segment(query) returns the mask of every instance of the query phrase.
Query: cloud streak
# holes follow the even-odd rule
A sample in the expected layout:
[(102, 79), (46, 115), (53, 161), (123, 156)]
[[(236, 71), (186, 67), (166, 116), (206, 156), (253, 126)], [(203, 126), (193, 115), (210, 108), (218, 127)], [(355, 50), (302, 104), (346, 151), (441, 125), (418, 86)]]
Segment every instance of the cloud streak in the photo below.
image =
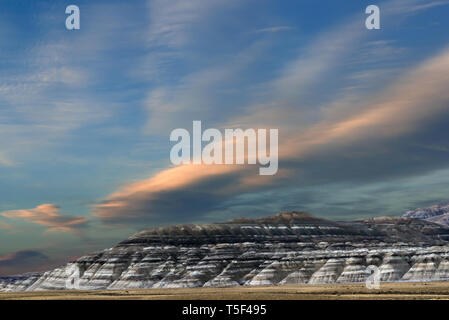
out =
[(78, 216), (74, 216), (62, 215), (59, 213), (60, 209), (58, 206), (51, 204), (41, 204), (35, 208), (19, 210), (13, 210), (0, 213), (0, 215), (10, 219), (22, 219), (26, 221), (44, 226), (48, 228), (45, 232), (69, 232), (78, 233), (82, 228), (86, 227), (88, 222), (85, 218)]
[(256, 30), (255, 33), (273, 33), (281, 31), (286, 31), (294, 29), (293, 27), (285, 26), (274, 26), (276, 27), (271, 27), (263, 28)]
[[(182, 221), (186, 215), (191, 219), (199, 219), (212, 211), (221, 209), (223, 204), (234, 197), (270, 189), (287, 188), (294, 182), (308, 184), (311, 180), (329, 179), (334, 176), (342, 182), (346, 177), (331, 174), (326, 178), (327, 170), (313, 178), (306, 171), (314, 172), (311, 161), (326, 162), (326, 166), (340, 166), (343, 161), (360, 163), (360, 158), (375, 158), (390, 152), (391, 162), (403, 161), (401, 152), (410, 153), (398, 147), (395, 160), (394, 144), (403, 137), (413, 137), (419, 133), (423, 142), (430, 137), (426, 134), (433, 122), (449, 112), (449, 49), (445, 48), (441, 53), (406, 72), (391, 85), (371, 94), (371, 98), (357, 100), (361, 104), (349, 110), (333, 111), (339, 117), (329, 117), (328, 113), (323, 113), (320, 120), (299, 130), (288, 125), (288, 135), (280, 140), (280, 171), (277, 176), (270, 178), (258, 176), (251, 166), (204, 166), (188, 165), (167, 169), (149, 179), (127, 185), (94, 207), (93, 213), (107, 223), (134, 223), (156, 221)], [(298, 116), (291, 114), (290, 102), (300, 97), (296, 88), (309, 85), (309, 81), (319, 81), (321, 75), (336, 64), (333, 54), (344, 55), (355, 37), (351, 27), (345, 27), (346, 32), (323, 49), (319, 42), (312, 45), (308, 55), (293, 62), (293, 68), (287, 68), (280, 78), (273, 81), (273, 103), (267, 105), (272, 107), (279, 97), (293, 97), (276, 110), (276, 125), (288, 124)], [(249, 107), (250, 113), (243, 117), (238, 117), (228, 122), (230, 126), (243, 123), (259, 127), (263, 118), (265, 127), (273, 125), (271, 117), (262, 114), (267, 111)], [(381, 167), (383, 175), (394, 175), (401, 171), (385, 164)], [(349, 173), (348, 179), (377, 172), (372, 168), (364, 173), (359, 172)], [(312, 54), (321, 47), (324, 52), (318, 55)], [(432, 164), (442, 167), (445, 161)], [(337, 107), (342, 105), (333, 101)], [(421, 155), (428, 158), (432, 155)]]
[(435, 7), (447, 5), (449, 4), (449, 1), (433, 1), (433, 2), (411, 6), (406, 10), (409, 12), (413, 12), (417, 11), (424, 10)]

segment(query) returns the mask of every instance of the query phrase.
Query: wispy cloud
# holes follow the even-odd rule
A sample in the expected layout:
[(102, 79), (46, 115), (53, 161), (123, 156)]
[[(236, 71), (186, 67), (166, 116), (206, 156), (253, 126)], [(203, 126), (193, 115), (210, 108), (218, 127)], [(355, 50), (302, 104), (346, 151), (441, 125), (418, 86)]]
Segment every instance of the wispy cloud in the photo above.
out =
[(441, 6), (448, 5), (449, 3), (449, 1), (434, 1), (432, 2), (425, 3), (423, 4), (415, 5), (411, 5), (406, 11), (410, 12), (414, 12), (436, 7)]
[[(43, 32), (38, 42), (24, 42), (25, 50), (21, 50), (18, 57), (5, 56), (12, 61), (12, 67), (3, 69), (0, 78), (0, 100), (2, 104), (2, 113), (0, 117), (0, 135), (9, 137), (1, 141), (0, 165), (22, 164), (33, 159), (36, 149), (41, 154), (51, 151), (67, 142), (73, 135), (82, 136), (84, 127), (94, 124), (101, 124), (114, 115), (121, 104), (117, 102), (118, 98), (100, 92), (110, 84), (107, 74), (114, 73), (115, 77), (125, 68), (129, 68), (127, 60), (122, 63), (112, 62), (112, 56), (119, 48), (131, 46), (141, 40), (138, 36), (123, 42), (125, 30), (139, 27), (122, 17), (123, 12), (132, 10), (133, 6), (120, 3), (112, 3), (107, 5), (91, 4), (85, 7), (86, 12), (91, 12), (83, 18), (85, 25), (91, 25), (88, 32), (84, 32), (84, 28), (77, 33), (70, 33), (62, 27), (58, 28), (54, 26), (53, 8), (35, 18)], [(19, 27), (10, 20), (8, 28), (14, 30)], [(16, 41), (11, 34), (9, 41)], [(113, 20), (114, 24), (107, 24)]]
[[(357, 52), (365, 33), (358, 27), (354, 28), (355, 22), (351, 22), (322, 35), (308, 47), (302, 50), (300, 56), (285, 64), (278, 77), (263, 85), (266, 91), (264, 104), (250, 104), (243, 115), (223, 121), (223, 127), (276, 127), (288, 132), (280, 146), (280, 172), (273, 178), (259, 177), (251, 166), (183, 166), (167, 169), (151, 178), (125, 186), (94, 207), (93, 213), (107, 223), (135, 223), (152, 221), (198, 219), (215, 210), (222, 209), (231, 198), (264, 190), (274, 190), (300, 184), (315, 183), (322, 181), (353, 179), (378, 172), (373, 168), (362, 173), (358, 171), (348, 172), (346, 177), (333, 173), (328, 175), (327, 169), (321, 172), (312, 166), (318, 162), (324, 167), (342, 166), (344, 162), (355, 161), (360, 164), (360, 158), (375, 158), (384, 153), (381, 148), (389, 148), (391, 161), (400, 161), (405, 156), (398, 151), (396, 160), (393, 146), (401, 137), (413, 136), (419, 131), (429, 130), (431, 122), (447, 112), (449, 73), (449, 50), (445, 49), (438, 55), (402, 73), (402, 77), (368, 93), (355, 90), (351, 101), (358, 103), (350, 109), (346, 107), (347, 102), (341, 101), (329, 89), (327, 104), (333, 106), (333, 112), (329, 112), (315, 106), (314, 121), (300, 122), (308, 107), (307, 91), (323, 85), (323, 78), (344, 62), (346, 57)], [(398, 174), (397, 167), (382, 164), (383, 175)], [(179, 112), (181, 104), (175, 103), (167, 104), (169, 110)], [(343, 75), (352, 78), (363, 75), (359, 69)], [(384, 41), (375, 43), (371, 45), (384, 46), (392, 44)], [(374, 78), (365, 71), (364, 77)]]
[(201, 19), (207, 18), (211, 11), (216, 10), (221, 7), (228, 6), (234, 2), (232, 1), (215, 0), (206, 2), (199, 0), (186, 1), (178, 0), (168, 2), (163, 0), (152, 0), (148, 2), (149, 17), (150, 21), (148, 40), (151, 46), (157, 46), (178, 47), (186, 44), (189, 40), (190, 33), (195, 24), (199, 23)]
[(43, 204), (31, 209), (13, 210), (0, 213), (4, 217), (12, 219), (20, 219), (47, 227), (48, 227), (47, 232), (70, 232), (79, 233), (80, 229), (86, 227), (88, 222), (84, 217), (76, 216), (62, 215), (59, 213), (60, 209), (58, 206), (51, 204)]
[[(407, 73), (392, 87), (384, 91), (358, 114), (333, 122), (325, 119), (321, 122), (297, 133), (280, 145), (280, 163), (289, 163), (288, 168), (294, 171), (286, 174), (281, 170), (279, 175), (271, 178), (259, 177), (250, 166), (206, 166), (186, 165), (166, 170), (149, 179), (126, 186), (96, 206), (93, 213), (106, 222), (120, 223), (125, 221), (129, 223), (167, 218), (169, 214), (175, 215), (177, 219), (182, 219), (182, 210), (190, 218), (196, 214), (200, 215), (217, 208), (222, 202), (242, 193), (254, 192), (259, 189), (277, 186), (287, 187), (292, 181), (285, 178), (290, 174), (295, 177), (295, 181), (301, 181), (302, 163), (318, 154), (328, 160), (333, 153), (346, 152), (348, 146), (368, 143), (374, 146), (376, 141), (384, 141), (415, 132), (418, 121), (421, 125), (447, 111), (447, 103), (449, 99), (449, 50), (445, 50), (442, 54), (433, 58)], [(363, 151), (374, 155), (379, 151), (372, 147)], [(326, 146), (332, 146), (328, 149), (331, 154), (326, 154)], [(345, 158), (351, 158), (351, 154), (346, 154)], [(421, 108), (425, 103), (426, 109)]]
[[(108, 117), (121, 122), (114, 112), (115, 100), (123, 102), (124, 128), (142, 135), (131, 139), (146, 141), (177, 127), (190, 127), (191, 121), (200, 119), (213, 127), (272, 127), (280, 129), (280, 172), (274, 177), (259, 177), (256, 168), (248, 166), (183, 166), (165, 169), (146, 179), (136, 172), (132, 181), (106, 196), (93, 207), (92, 214), (108, 224), (128, 223), (141, 228), (152, 222), (174, 222), (199, 220), (217, 210), (228, 210), (237, 197), (242, 204), (254, 196), (283, 189), (292, 192), (316, 184), (397, 175), (405, 170), (412, 174), (444, 166), (444, 157), (425, 152), (415, 157), (408, 143), (413, 139), (421, 145), (432, 140), (432, 122), (445, 119), (448, 77), (447, 50), (415, 67), (409, 60), (399, 64), (403, 52), (399, 45), (383, 33), (369, 32), (363, 27), (363, 11), (340, 25), (314, 29), (310, 37), (290, 32), (276, 35), (290, 37), (287, 46), (277, 46), (278, 37), (261, 36), (254, 33), (273, 33), (302, 28), (300, 24), (290, 27), (291, 21), (262, 22), (266, 28), (258, 29), (244, 19), (236, 21), (229, 15), (221, 26), (218, 22), (222, 9), (239, 3), (232, 1), (171, 1), (147, 1), (142, 14), (146, 23), (131, 23), (120, 17), (120, 9), (129, 10), (130, 6), (97, 7), (98, 14), (105, 10), (95, 23), (95, 32), (86, 33), (72, 43), (53, 36), (32, 49), (33, 54), (26, 57), (31, 68), (1, 77), (0, 98), (9, 106), (1, 116), (0, 135), (10, 137), (1, 143), (0, 166), (20, 163), (29, 154), (39, 154), (50, 145), (73, 133), (84, 142), (77, 146), (82, 153), (89, 148), (82, 145), (89, 138), (83, 131), (84, 126), (101, 123)], [(48, 231), (78, 231), (87, 223), (86, 218), (62, 215), (57, 205), (45, 204), (31, 209), (3, 212), (10, 218), (22, 219), (49, 228)], [(445, 1), (424, 2), (399, 0), (382, 3), (382, 20), (390, 22), (396, 15), (444, 5)], [(222, 29), (241, 24), (250, 32), (225, 34)], [(265, 197), (259, 206), (278, 206), (273, 197)], [(167, 147), (167, 139), (148, 149), (150, 153)], [(446, 148), (445, 142), (437, 141), (441, 148), (429, 150), (436, 153)], [(125, 87), (131, 87), (130, 94), (115, 95)], [(156, 161), (167, 163), (169, 150)], [(419, 158), (432, 159), (419, 167)], [(86, 157), (83, 162), (92, 166), (92, 160)], [(128, 179), (125, 174), (112, 183)], [(293, 39), (300, 44), (292, 49)], [(134, 109), (126, 108), (135, 101)], [(121, 137), (120, 129), (114, 137)], [(116, 21), (113, 26), (105, 21)]]
[(272, 27), (262, 28), (255, 31), (255, 33), (273, 33), (281, 31), (285, 31), (292, 30), (295, 28), (288, 26), (276, 26)]
[(257, 41), (251, 43), (218, 65), (209, 66), (183, 76), (178, 82), (156, 87), (151, 89), (146, 100), (146, 108), (148, 112), (148, 121), (146, 127), (146, 133), (153, 134), (166, 134), (172, 129), (178, 127), (184, 127), (191, 124), (191, 119), (200, 119), (214, 121), (214, 110), (218, 109), (220, 102), (223, 106), (222, 114), (231, 113), (237, 106), (233, 107), (226, 101), (219, 102), (219, 97), (225, 96), (228, 97), (233, 94), (226, 91), (227, 87), (232, 92), (239, 84), (238, 76), (254, 61), (262, 54), (267, 42), (262, 41)]

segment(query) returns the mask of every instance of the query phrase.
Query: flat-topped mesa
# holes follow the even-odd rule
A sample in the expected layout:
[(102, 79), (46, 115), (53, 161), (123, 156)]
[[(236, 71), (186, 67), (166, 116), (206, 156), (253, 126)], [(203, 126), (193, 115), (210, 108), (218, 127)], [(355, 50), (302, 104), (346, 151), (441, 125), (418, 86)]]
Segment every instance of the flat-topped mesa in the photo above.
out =
[(119, 244), (119, 246), (136, 246), (156, 244), (183, 245), (195, 245), (225, 243), (234, 243), (253, 242), (257, 243), (274, 242), (312, 242), (316, 243), (321, 241), (332, 242), (396, 242), (415, 243), (428, 242), (434, 244), (439, 244), (449, 239), (449, 229), (428, 221), (407, 218), (391, 217), (385, 217), (365, 219), (352, 222), (337, 222), (315, 217), (305, 212), (282, 212), (272, 216), (255, 219), (239, 218), (225, 222), (199, 225), (191, 224), (157, 227), (139, 232)]
[(175, 245), (179, 244), (188, 245), (225, 243), (262, 242), (294, 242), (311, 241), (316, 238), (322, 241), (340, 241), (346, 237), (365, 237), (372, 239), (383, 235), (374, 230), (364, 230), (339, 223), (315, 217), (305, 212), (282, 212), (273, 216), (256, 219), (238, 218), (226, 222), (197, 225), (191, 224), (157, 227), (139, 232), (119, 244), (121, 246), (152, 244), (157, 244), (161, 243)]
[(64, 266), (33, 277), (22, 277), (15, 279), (0, 279), (0, 291), (23, 290), (29, 291), (66, 289), (74, 268), (79, 270), (79, 289), (179, 288), (194, 287), (254, 285), (267, 285), (363, 282), (369, 274), (365, 272), (367, 266), (378, 265), (382, 281), (396, 281), (449, 280), (449, 242), (445, 240), (449, 234), (449, 229), (427, 221), (407, 218), (384, 217), (348, 222), (336, 222), (314, 217), (304, 212), (283, 212), (273, 216), (256, 219), (239, 218), (227, 222), (198, 225), (180, 225), (152, 228), (138, 233), (114, 247), (82, 257)]
[(317, 218), (306, 212), (296, 211), (292, 211), (290, 212), (281, 212), (277, 214), (272, 216), (255, 219), (243, 218), (238, 218), (231, 220), (226, 223), (247, 224), (274, 224), (272, 225), (283, 224), (287, 225), (296, 224), (312, 224), (333, 225), (337, 225), (337, 223), (328, 220)]

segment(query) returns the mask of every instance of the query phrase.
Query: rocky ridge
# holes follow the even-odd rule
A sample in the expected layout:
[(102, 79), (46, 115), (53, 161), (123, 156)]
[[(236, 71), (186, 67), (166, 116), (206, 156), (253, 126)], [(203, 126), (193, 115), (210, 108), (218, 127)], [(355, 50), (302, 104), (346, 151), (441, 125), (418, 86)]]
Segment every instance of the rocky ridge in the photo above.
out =
[(368, 277), (367, 266), (372, 265), (379, 267), (380, 281), (416, 281), (449, 279), (449, 229), (428, 221), (404, 217), (394, 218), (388, 217), (358, 220), (353, 222), (337, 222), (316, 218), (304, 212), (289, 212), (262, 219), (236, 219), (229, 222), (199, 225), (181, 225), (153, 228), (140, 232), (111, 248), (84, 256), (61, 267), (44, 273), (5, 278), (0, 278), (0, 291), (60, 290), (69, 288), (92, 289), (173, 288), (223, 286), (241, 286), (362, 282)]
[(425, 208), (419, 208), (412, 210), (407, 211), (402, 217), (410, 218), (421, 219), (439, 224), (445, 226), (449, 226), (449, 203), (442, 203), (438, 204)]

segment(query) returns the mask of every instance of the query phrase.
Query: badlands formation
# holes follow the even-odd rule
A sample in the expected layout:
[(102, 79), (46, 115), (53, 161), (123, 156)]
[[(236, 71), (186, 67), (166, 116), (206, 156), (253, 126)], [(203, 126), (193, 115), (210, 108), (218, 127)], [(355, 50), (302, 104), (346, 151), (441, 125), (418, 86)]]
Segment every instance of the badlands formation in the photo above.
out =
[(179, 225), (154, 228), (140, 232), (111, 248), (84, 256), (62, 267), (43, 273), (35, 273), (12, 277), (0, 278), (0, 291), (66, 290), (73, 276), (73, 270), (79, 270), (79, 289), (175, 288), (310, 284), (363, 282), (368, 277), (367, 266), (374, 265), (379, 268), (381, 281), (412, 281), (449, 280), (449, 228), (423, 219), (404, 217), (371, 218), (349, 222), (335, 222), (317, 218), (303, 212), (289, 212), (262, 219), (238, 219), (223, 223), (199, 225)]
[(402, 216), (405, 217), (412, 218), (421, 219), (439, 224), (445, 226), (449, 227), (449, 203), (443, 203), (435, 205), (425, 208), (420, 208), (413, 210), (408, 211)]

